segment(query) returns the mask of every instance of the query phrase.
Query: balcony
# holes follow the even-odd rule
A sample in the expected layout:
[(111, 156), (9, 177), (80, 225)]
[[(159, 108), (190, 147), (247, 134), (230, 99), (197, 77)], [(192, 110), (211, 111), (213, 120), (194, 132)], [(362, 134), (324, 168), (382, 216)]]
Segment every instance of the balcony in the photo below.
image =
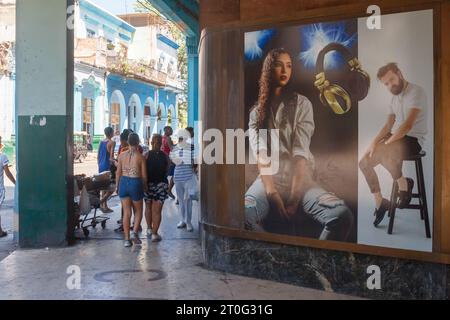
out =
[(107, 68), (107, 54), (108, 44), (105, 38), (93, 38), (81, 39), (77, 38), (75, 41), (75, 51), (74, 55), (75, 61), (101, 68)]
[(147, 82), (151, 82), (161, 86), (171, 86), (180, 89), (183, 87), (178, 78), (176, 70), (169, 70), (166, 72), (159, 70), (156, 66), (156, 61), (152, 60), (149, 65), (138, 61), (128, 59), (128, 48), (122, 45), (116, 46), (111, 45), (103, 38), (89, 38), (87, 39), (76, 39), (75, 44), (75, 61), (96, 67), (105, 69), (111, 72), (119, 74), (129, 78), (133, 78)]

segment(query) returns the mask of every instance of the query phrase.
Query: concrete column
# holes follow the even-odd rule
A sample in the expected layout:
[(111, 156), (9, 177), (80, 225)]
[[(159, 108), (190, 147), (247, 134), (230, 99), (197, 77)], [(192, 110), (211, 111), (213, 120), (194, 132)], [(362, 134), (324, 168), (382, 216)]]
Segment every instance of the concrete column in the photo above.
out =
[(82, 94), (79, 87), (75, 87), (74, 94), (74, 118), (73, 116), (74, 122), (74, 131), (81, 131), (82, 129)]
[(73, 0), (17, 0), (16, 96), (17, 124), (17, 199), (16, 214), (18, 214), (18, 238), (20, 247), (39, 247), (62, 246), (73, 240), (73, 161), (72, 157), (73, 131), (73, 100), (74, 96), (73, 61), (73, 30), (67, 29), (67, 6), (73, 4)]
[(179, 122), (178, 118), (172, 118), (171, 121), (171, 126), (174, 132), (178, 129), (179, 125)]
[(94, 135), (97, 136), (103, 136), (105, 127), (104, 122), (104, 111), (103, 96), (99, 95), (101, 96), (96, 96), (94, 100), (94, 110), (93, 114), (94, 120)]
[(194, 128), (194, 123), (199, 120), (198, 97), (199, 70), (198, 57), (198, 37), (186, 37), (187, 44), (188, 58), (188, 125)]
[(157, 123), (158, 121), (157, 119), (159, 118), (156, 116), (151, 116), (150, 119), (150, 127), (151, 133), (150, 131), (151, 136), (149, 137), (150, 139), (152, 135), (158, 133)]
[[(6, 112), (7, 108), (6, 89), (6, 76), (4, 76), (0, 75), (0, 120), (2, 124), (6, 123)], [(0, 136), (2, 136), (6, 141), (6, 135), (7, 129), (6, 131), (6, 126), (2, 125), (0, 128)]]
[(13, 111), (14, 99), (15, 99), (14, 95), (14, 82), (11, 76), (8, 76), (7, 79), (7, 111), (6, 109), (7, 115), (6, 119), (7, 123), (7, 129), (8, 127), (7, 134), (7, 139), (11, 139), (11, 137), (13, 130), (13, 121), (14, 115)]

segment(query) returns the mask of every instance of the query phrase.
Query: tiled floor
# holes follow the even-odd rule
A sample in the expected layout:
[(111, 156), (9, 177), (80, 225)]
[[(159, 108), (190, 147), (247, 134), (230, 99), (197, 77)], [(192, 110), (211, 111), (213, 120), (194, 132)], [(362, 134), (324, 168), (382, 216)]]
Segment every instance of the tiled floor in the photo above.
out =
[[(115, 233), (116, 223), (120, 216), (120, 206), (118, 198), (113, 198), (109, 204), (115, 211), (110, 217), (105, 230), (98, 227), (90, 232), (90, 239), (84, 239), (82, 232), (76, 233), (80, 239), (76, 245), (72, 247), (53, 249), (25, 250), (19, 249), (10, 254), (15, 248), (12, 236), (0, 241), (0, 299), (182, 299), (261, 299), (265, 300), (282, 299), (355, 299), (351, 297), (289, 285), (228, 274), (207, 269), (202, 266), (201, 248), (198, 238), (198, 216), (194, 214), (195, 232), (191, 233), (175, 228), (178, 221), (177, 207), (174, 200), (167, 200), (163, 213), (163, 222), (160, 234), (163, 238), (162, 243), (152, 243), (145, 238), (145, 221), (143, 222), (144, 232), (142, 236), (143, 243), (140, 247), (124, 248), (121, 234)], [(12, 231), (12, 188), (10, 188), (8, 200), (2, 212), (5, 228)], [(72, 266), (80, 267), (81, 289), (68, 290), (67, 282), (73, 279), (67, 270)], [(92, 166), (87, 163), (75, 167), (89, 174)], [(194, 203), (194, 211), (198, 212), (197, 204)]]
[[(105, 230), (98, 228), (91, 233), (91, 238), (87, 240), (80, 240), (77, 246), (57, 249), (17, 250), (0, 262), (0, 299), (201, 299), (339, 299), (349, 299), (350, 297), (273, 282), (238, 276), (206, 269), (202, 266), (201, 251), (196, 232), (192, 233), (176, 229), (177, 218), (175, 202), (169, 199), (164, 209), (164, 219), (162, 231), (163, 242), (155, 244), (143, 239), (143, 246), (124, 249), (121, 236), (113, 231), (120, 212), (118, 200), (114, 198), (113, 203), (115, 211)], [(81, 290), (68, 290), (67, 283), (70, 276), (66, 270), (71, 266), (79, 266), (81, 273)]]

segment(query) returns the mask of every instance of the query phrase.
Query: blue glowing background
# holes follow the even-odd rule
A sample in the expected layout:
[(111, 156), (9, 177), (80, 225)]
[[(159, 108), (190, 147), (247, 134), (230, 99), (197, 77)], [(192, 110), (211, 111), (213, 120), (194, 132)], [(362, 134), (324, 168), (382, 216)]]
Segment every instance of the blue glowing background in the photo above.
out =
[(275, 34), (275, 30), (273, 29), (264, 30), (245, 33), (245, 56), (248, 61), (254, 61), (262, 58), (264, 53), (264, 49), (268, 42), (272, 39)]
[[(298, 57), (303, 63), (306, 68), (315, 68), (318, 55), (321, 50), (327, 45), (331, 43), (338, 43), (348, 48), (352, 48), (357, 39), (357, 34), (355, 33), (351, 35), (347, 33), (347, 27), (345, 22), (338, 23), (322, 23), (304, 26), (299, 30), (303, 51), (301, 51)], [(336, 68), (340, 67), (344, 63), (345, 63), (339, 53), (335, 52), (330, 52), (325, 57), (324, 63), (325, 69)]]

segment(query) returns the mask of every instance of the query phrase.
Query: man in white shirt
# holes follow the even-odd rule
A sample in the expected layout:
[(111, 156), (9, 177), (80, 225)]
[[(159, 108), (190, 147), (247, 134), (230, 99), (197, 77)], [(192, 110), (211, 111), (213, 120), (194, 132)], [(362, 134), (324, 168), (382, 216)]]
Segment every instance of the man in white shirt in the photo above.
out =
[(390, 202), (382, 197), (379, 181), (374, 168), (380, 164), (388, 170), (394, 180), (398, 182), (399, 196), (398, 208), (404, 208), (411, 202), (414, 180), (404, 177), (402, 171), (403, 160), (410, 156), (419, 154), (423, 147), (427, 130), (427, 97), (423, 88), (406, 80), (396, 63), (390, 63), (379, 69), (377, 77), (393, 95), (387, 114), (387, 120), (384, 126), (373, 140), (360, 162), (359, 166), (365, 177), (371, 191), (374, 196), (376, 205), (374, 226), (379, 226), (390, 206)]
[[(3, 202), (5, 198), (5, 195), (6, 191), (4, 185), (4, 173), (11, 181), (11, 182), (15, 184), (15, 180), (9, 169), (9, 161), (6, 155), (2, 153), (3, 148), (2, 139), (0, 135), (0, 209)], [(0, 217), (0, 238), (8, 236), (7, 235), (7, 233), (2, 229), (1, 224), (1, 215)]]

